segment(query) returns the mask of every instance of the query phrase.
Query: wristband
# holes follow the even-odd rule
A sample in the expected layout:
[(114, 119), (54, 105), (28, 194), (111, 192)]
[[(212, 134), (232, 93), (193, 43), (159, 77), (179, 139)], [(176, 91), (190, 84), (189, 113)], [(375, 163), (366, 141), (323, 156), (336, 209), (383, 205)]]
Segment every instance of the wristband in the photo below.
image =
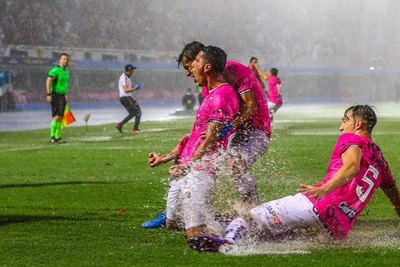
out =
[(221, 138), (221, 139), (225, 137), (227, 133), (233, 129), (234, 128), (232, 124), (227, 124), (221, 131), (219, 134), (219, 138)]
[(47, 96), (51, 96), (51, 94), (49, 93), (47, 93)]

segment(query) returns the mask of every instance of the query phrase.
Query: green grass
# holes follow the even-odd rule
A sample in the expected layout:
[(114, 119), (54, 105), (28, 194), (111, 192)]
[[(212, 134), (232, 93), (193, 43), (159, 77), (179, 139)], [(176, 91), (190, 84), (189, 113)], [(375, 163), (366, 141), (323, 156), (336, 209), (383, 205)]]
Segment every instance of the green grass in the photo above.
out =
[[(381, 191), (377, 192), (372, 201), (360, 217), (347, 241), (342, 244), (306, 244), (309, 253), (303, 254), (290, 253), (235, 256), (220, 254), (203, 254), (187, 249), (183, 232), (171, 232), (164, 229), (144, 230), (139, 227), (142, 222), (154, 216), (154, 211), (163, 210), (165, 193), (168, 186), (167, 165), (151, 169), (146, 162), (148, 151), (168, 152), (178, 141), (180, 136), (190, 131), (192, 118), (171, 122), (142, 122), (142, 135), (132, 136), (118, 133), (112, 125), (92, 126), (87, 133), (84, 127), (72, 127), (64, 129), (63, 134), (68, 143), (64, 145), (52, 145), (48, 143), (48, 129), (19, 132), (0, 132), (0, 265), (6, 266), (234, 266), (400, 266), (400, 221)], [(301, 122), (276, 122), (273, 139), (268, 152), (253, 168), (252, 172), (256, 178), (261, 199), (266, 201), (294, 193), (300, 183), (313, 183), (323, 178), (331, 152), (338, 135), (339, 118), (335, 120), (324, 119)], [(392, 168), (394, 174), (399, 174), (400, 150), (400, 122), (395, 119), (381, 119), (376, 128), (375, 141), (379, 144)]]

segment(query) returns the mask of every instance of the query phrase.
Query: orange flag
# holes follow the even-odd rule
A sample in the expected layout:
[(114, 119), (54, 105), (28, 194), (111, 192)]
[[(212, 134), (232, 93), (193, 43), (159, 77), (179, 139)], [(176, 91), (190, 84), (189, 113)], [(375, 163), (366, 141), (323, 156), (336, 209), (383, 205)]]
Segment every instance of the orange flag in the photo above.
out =
[(63, 119), (61, 123), (61, 128), (63, 128), (72, 123), (76, 121), (76, 120), (73, 114), (70, 109), (68, 103), (65, 108), (64, 113)]

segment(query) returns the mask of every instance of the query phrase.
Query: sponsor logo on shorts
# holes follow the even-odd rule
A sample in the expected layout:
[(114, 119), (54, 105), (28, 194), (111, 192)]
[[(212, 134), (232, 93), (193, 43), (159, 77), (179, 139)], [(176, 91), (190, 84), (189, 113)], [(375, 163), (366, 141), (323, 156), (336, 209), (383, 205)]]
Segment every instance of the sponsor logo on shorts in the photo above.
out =
[(357, 212), (357, 210), (350, 208), (347, 202), (341, 202), (338, 207), (341, 212), (343, 213), (351, 220), (356, 216)]
[(274, 224), (277, 225), (282, 225), (282, 222), (278, 215), (276, 213), (271, 206), (266, 206), (267, 210), (268, 211), (270, 215), (272, 215), (271, 219)]
[(272, 220), (275, 225), (282, 225), (282, 223), (279, 217), (275, 215), (275, 216), (272, 217)]

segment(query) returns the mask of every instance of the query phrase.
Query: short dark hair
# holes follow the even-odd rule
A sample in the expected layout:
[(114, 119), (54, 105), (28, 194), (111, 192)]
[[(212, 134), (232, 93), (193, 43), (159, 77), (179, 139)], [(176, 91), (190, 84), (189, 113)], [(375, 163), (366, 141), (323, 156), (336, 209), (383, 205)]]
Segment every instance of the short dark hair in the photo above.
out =
[(377, 122), (377, 117), (374, 111), (374, 107), (364, 104), (366, 105), (354, 105), (350, 107), (346, 110), (344, 114), (347, 114), (347, 112), (352, 111), (352, 114), (353, 118), (358, 117), (362, 119), (365, 123), (366, 125), (366, 129), (370, 134)]
[(258, 59), (257, 58), (253, 56), (253, 57), (250, 58), (249, 62), (250, 64), (253, 60), (257, 60), (258, 62)]
[(59, 54), (59, 58), (60, 60), (62, 56), (66, 56), (66, 57), (70, 58), (70, 55), (67, 53), (61, 53)]
[(182, 51), (176, 60), (178, 63), (178, 67), (180, 66), (184, 58), (185, 58), (190, 61), (194, 61), (197, 55), (205, 46), (205, 45), (197, 41), (193, 41), (185, 45)]
[(225, 68), (227, 59), (227, 55), (225, 51), (218, 47), (214, 46), (208, 46), (202, 49), (204, 53), (204, 60), (212, 66), (212, 71), (215, 73), (223, 73)]
[(137, 67), (134, 66), (130, 64), (126, 64), (128, 65), (125, 65), (125, 71), (128, 71), (136, 69)]
[(271, 68), (271, 70), (270, 71), (272, 76), (277, 76), (278, 74), (278, 69), (276, 68)]

